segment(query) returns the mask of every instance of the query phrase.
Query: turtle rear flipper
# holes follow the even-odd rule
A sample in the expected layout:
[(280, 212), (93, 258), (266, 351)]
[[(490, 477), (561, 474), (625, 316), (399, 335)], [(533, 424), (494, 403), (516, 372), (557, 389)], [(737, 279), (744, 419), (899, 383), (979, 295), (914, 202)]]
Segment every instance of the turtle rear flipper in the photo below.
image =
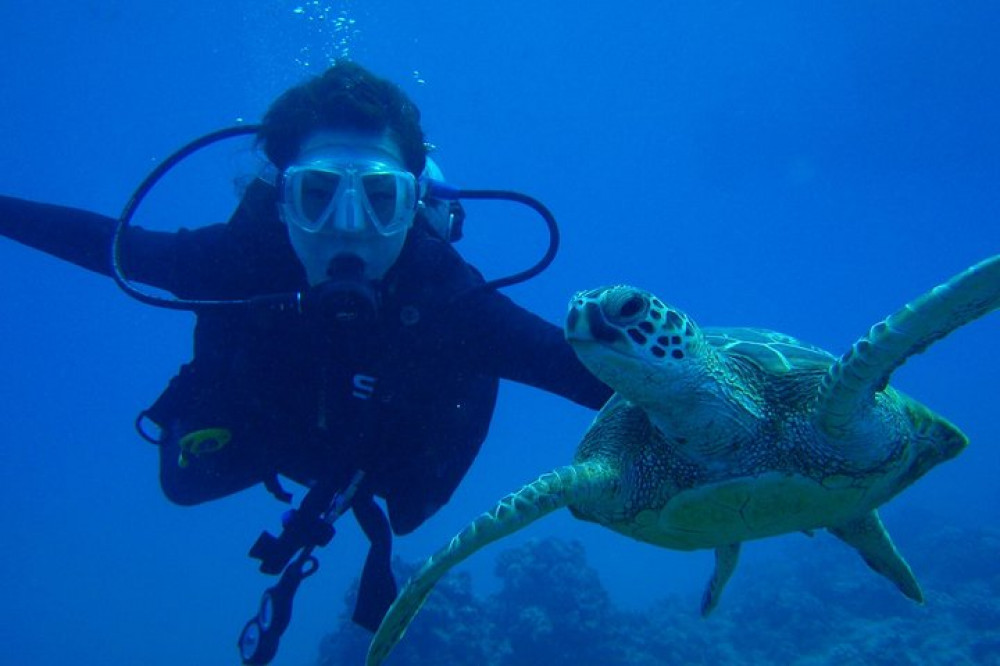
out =
[(702, 617), (707, 617), (719, 603), (723, 589), (733, 573), (738, 562), (741, 544), (736, 543), (715, 548), (715, 568), (703, 594), (700, 612)]
[(489, 512), (482, 514), (452, 539), (448, 545), (434, 554), (408, 582), (390, 608), (374, 636), (367, 657), (366, 666), (376, 666), (382, 662), (402, 637), (410, 623), (420, 609), (438, 580), (450, 569), (483, 547), (526, 526), (557, 509), (579, 502), (587, 502), (605, 494), (612, 488), (613, 478), (604, 465), (594, 462), (585, 462), (556, 469), (504, 498)]
[[(911, 356), (924, 350), (931, 344), (964, 325), (1000, 307), (1000, 254), (977, 264), (921, 296), (875, 326), (829, 369), (820, 386), (815, 416), (819, 427), (829, 436), (843, 439), (857, 422), (858, 411), (870, 405), (875, 393), (885, 388), (892, 373)], [(851, 456), (871, 456), (872, 452), (850, 451)]]
[(861, 517), (835, 527), (828, 528), (830, 532), (858, 551), (869, 566), (875, 571), (892, 581), (904, 595), (921, 604), (924, 599), (920, 586), (908, 564), (895, 547), (890, 536), (884, 527), (876, 511), (873, 510)]

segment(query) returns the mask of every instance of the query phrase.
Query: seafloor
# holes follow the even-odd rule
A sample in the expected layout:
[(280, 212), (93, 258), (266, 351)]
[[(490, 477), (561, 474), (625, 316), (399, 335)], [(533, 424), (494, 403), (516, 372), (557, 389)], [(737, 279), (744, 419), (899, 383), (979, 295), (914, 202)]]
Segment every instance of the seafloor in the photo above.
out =
[[(908, 600), (862, 565), (852, 551), (826, 534), (790, 541), (774, 566), (736, 571), (745, 580), (728, 590), (716, 612), (708, 620), (698, 616), (697, 601), (670, 596), (639, 612), (622, 610), (613, 603), (579, 543), (552, 539), (535, 540), (500, 554), (497, 562), (500, 590), (488, 596), (474, 594), (468, 574), (451, 574), (442, 581), (388, 661), (388, 666), (447, 665), (454, 666), (590, 666), (651, 666), (655, 664), (725, 664), (733, 666), (773, 664), (808, 666), (856, 664), (894, 666), (922, 665), (983, 666), (1000, 664), (1000, 531), (950, 525), (939, 517), (911, 516), (899, 530), (907, 533), (905, 552), (923, 585), (927, 601), (922, 607)], [(338, 627), (322, 643), (318, 664), (322, 666), (361, 665), (370, 635), (349, 624), (346, 610)], [(406, 577), (415, 567), (399, 565), (399, 575)]]

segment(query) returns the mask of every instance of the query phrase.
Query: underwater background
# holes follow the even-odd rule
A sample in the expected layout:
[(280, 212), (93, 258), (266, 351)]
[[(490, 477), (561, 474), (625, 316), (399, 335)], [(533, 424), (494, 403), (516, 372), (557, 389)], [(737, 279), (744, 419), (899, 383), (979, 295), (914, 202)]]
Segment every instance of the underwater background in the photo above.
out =
[[(512, 1), (371, 2), (51, 0), (0, 7), (0, 192), (116, 215), (146, 172), (183, 143), (218, 127), (259, 120), (272, 98), (337, 57), (349, 57), (402, 85), (422, 109), (425, 129), (448, 179), (462, 187), (516, 189), (540, 198), (555, 212), (564, 234), (560, 255), (549, 271), (507, 293), (557, 324), (574, 290), (623, 281), (647, 288), (707, 325), (749, 325), (777, 329), (840, 354), (878, 320), (963, 268), (1000, 250), (1000, 5), (988, 1), (591, 3)], [(993, 315), (953, 334), (896, 372), (893, 383), (964, 428), (971, 446), (882, 509), (883, 519), (924, 585), (926, 606), (913, 606), (850, 550), (825, 533), (749, 543), (718, 610), (706, 621), (696, 613), (713, 556), (655, 549), (559, 513), (473, 557), (428, 605), (389, 664), (606, 664), (763, 663), (1000, 664), (1000, 356), (1000, 317)], [(132, 423), (190, 354), (192, 315), (151, 309), (126, 298), (110, 281), (9, 242), (0, 242), (0, 478), (1, 664), (237, 664), (236, 637), (271, 580), (245, 554), (262, 529), (276, 530), (283, 508), (262, 487), (194, 509), (168, 505), (156, 483), (156, 450), (133, 433)], [(451, 503), (415, 534), (395, 541), (401, 563), (418, 563), (501, 496), (570, 458), (593, 413), (533, 389), (505, 382), (488, 441)], [(367, 544), (352, 521), (345, 519), (296, 599), (295, 613), (274, 665), (356, 664), (366, 638), (341, 624)], [(245, 142), (233, 141), (206, 151), (177, 168), (141, 209), (135, 223), (156, 228), (194, 227), (226, 219), (255, 163)], [(544, 229), (531, 212), (509, 204), (472, 202), (460, 251), (490, 278), (522, 269), (544, 251)]]

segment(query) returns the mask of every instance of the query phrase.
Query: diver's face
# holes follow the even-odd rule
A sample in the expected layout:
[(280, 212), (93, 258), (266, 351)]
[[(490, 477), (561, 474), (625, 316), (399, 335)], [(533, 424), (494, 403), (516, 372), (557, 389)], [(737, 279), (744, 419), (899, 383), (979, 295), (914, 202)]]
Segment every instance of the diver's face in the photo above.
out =
[(320, 131), (309, 136), (304, 142), (297, 158), (282, 174), (279, 211), (287, 226), (290, 242), (305, 270), (310, 284), (316, 285), (330, 278), (333, 265), (362, 265), (362, 277), (370, 280), (381, 279), (398, 258), (415, 214), (417, 202), (416, 179), (403, 167), (402, 150), (388, 132)]

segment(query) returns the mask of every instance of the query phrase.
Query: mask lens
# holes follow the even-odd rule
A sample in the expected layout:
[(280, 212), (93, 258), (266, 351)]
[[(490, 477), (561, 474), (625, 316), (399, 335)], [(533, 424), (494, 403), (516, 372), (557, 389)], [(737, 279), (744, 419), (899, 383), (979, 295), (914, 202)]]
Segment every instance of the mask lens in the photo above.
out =
[(325, 171), (313, 170), (305, 170), (300, 172), (299, 207), (304, 221), (312, 227), (317, 227), (322, 223), (340, 185), (341, 178), (339, 174)]
[(389, 226), (396, 215), (397, 201), (397, 181), (396, 174), (387, 173), (366, 174), (363, 178), (363, 187), (376, 225), (382, 228)]
[(362, 174), (362, 186), (367, 204), (366, 209), (378, 231), (384, 235), (391, 235), (404, 230), (412, 220), (416, 203), (416, 183), (412, 175), (406, 172), (391, 171)]

